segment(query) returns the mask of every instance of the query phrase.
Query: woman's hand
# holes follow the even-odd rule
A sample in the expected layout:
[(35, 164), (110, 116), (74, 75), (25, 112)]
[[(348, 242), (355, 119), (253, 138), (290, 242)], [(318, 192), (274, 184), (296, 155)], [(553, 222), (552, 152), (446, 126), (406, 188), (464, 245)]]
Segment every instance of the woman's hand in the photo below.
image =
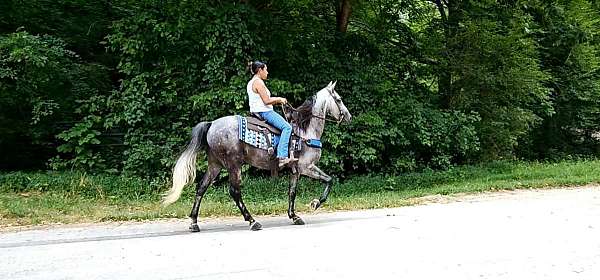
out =
[(287, 99), (285, 98), (280, 97), (279, 99), (279, 103), (284, 104), (288, 103), (287, 102)]

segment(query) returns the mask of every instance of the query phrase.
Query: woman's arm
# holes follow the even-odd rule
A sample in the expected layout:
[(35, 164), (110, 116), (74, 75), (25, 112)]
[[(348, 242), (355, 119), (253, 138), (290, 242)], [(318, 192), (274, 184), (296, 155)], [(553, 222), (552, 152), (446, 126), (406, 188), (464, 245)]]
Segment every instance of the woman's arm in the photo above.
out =
[(287, 103), (287, 101), (285, 98), (277, 97), (270, 97), (267, 95), (266, 88), (263, 81), (258, 79), (253, 82), (253, 89), (255, 93), (259, 94), (262, 100), (265, 105), (271, 105), (280, 103), (283, 104)]

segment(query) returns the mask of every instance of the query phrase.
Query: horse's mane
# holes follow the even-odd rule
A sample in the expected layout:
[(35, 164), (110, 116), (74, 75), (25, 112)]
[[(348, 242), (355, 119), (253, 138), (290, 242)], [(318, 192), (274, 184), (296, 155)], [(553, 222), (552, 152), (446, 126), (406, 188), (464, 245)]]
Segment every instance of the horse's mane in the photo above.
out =
[(312, 97), (308, 99), (300, 106), (294, 111), (292, 115), (292, 119), (302, 130), (306, 130), (306, 129), (310, 123), (310, 121), (312, 117), (312, 112), (316, 97), (317, 96), (312, 96)]

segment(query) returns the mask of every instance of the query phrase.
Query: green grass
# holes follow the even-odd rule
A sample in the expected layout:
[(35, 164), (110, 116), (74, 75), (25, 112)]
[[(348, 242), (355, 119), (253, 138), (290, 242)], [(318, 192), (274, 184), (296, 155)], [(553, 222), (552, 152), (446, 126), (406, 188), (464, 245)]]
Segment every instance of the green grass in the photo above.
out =
[[(91, 175), (69, 172), (43, 172), (29, 173), (18, 172), (14, 173), (0, 173), (0, 227), (62, 223), (138, 220), (146, 220), (162, 218), (185, 218), (189, 213), (193, 197), (193, 188), (187, 187), (178, 202), (166, 208), (159, 206), (160, 194), (168, 188), (164, 182), (148, 181), (137, 178), (126, 178), (107, 175)], [(569, 161), (557, 163), (543, 163), (501, 162), (476, 166), (457, 167), (447, 171), (414, 173), (395, 176), (359, 176), (336, 183), (328, 201), (322, 208), (326, 211), (405, 206), (415, 203), (415, 198), (440, 194), (472, 193), (501, 190), (577, 186), (600, 182), (600, 160), (588, 161)], [(244, 182), (243, 197), (251, 213), (255, 215), (285, 215), (287, 208), (287, 178), (250, 178), (246, 176)], [(238, 216), (239, 212), (230, 198), (225, 185), (217, 185), (208, 190), (201, 208), (201, 217)], [(323, 188), (320, 183), (304, 178), (298, 184), (297, 212), (309, 212), (308, 203), (314, 198), (318, 198)]]

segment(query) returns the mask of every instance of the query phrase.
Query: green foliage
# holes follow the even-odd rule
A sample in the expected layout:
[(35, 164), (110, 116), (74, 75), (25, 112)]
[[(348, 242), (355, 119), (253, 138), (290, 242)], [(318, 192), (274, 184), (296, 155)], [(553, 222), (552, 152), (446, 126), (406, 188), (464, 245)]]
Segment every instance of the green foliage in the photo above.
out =
[(520, 156), (528, 158), (560, 158), (572, 155), (595, 156), (600, 152), (597, 125), (600, 120), (600, 66), (598, 32), (598, 1), (583, 0), (523, 1), (394, 1), (388, 0), (352, 1), (353, 10), (347, 32), (341, 34), (336, 27), (336, 1), (307, 0), (283, 1), (132, 0), (104, 1), (64, 0), (33, 0), (0, 2), (0, 146), (8, 159), (1, 162), (1, 168), (39, 167), (47, 161), (56, 169), (77, 169), (89, 172), (121, 173), (149, 178), (166, 178), (177, 156), (189, 140), (190, 129), (198, 122), (248, 112), (245, 87), (250, 74), (245, 70), (248, 60), (266, 60), (271, 74), (267, 84), (273, 93), (299, 105), (331, 81), (338, 80), (337, 89), (354, 118), (349, 125), (327, 125), (324, 136), (324, 149), (320, 165), (328, 172), (345, 176), (363, 173), (394, 173), (433, 169), (450, 169), (453, 165)]
[(147, 198), (157, 199), (160, 193), (165, 190), (166, 183), (162, 181), (152, 180), (145, 180), (135, 177), (130, 177), (110, 175), (90, 175), (85, 173), (73, 172), (55, 172), (35, 173), (13, 172), (0, 174), (0, 192), (3, 193), (13, 192), (18, 193), (30, 193), (34, 192), (67, 194), (73, 197), (103, 199), (109, 198), (130, 199), (140, 199)]
[[(51, 36), (36, 36), (24, 31), (17, 32), (0, 36), (0, 106), (3, 110), (0, 114), (0, 132), (3, 136), (0, 142), (3, 151), (7, 151), (8, 157), (16, 161), (14, 165), (32, 166), (38, 164), (45, 154), (50, 153), (45, 147), (54, 145), (54, 136), (60, 132), (60, 126), (72, 121), (78, 100), (98, 93), (91, 84), (96, 83), (102, 85), (106, 78), (101, 75), (103, 67), (95, 65), (88, 65), (82, 64), (77, 55), (71, 51), (67, 50), (63, 41)], [(24, 145), (20, 142), (32, 143), (32, 146)]]
[(146, 176), (164, 175), (169, 171), (176, 154), (188, 139), (189, 131), (197, 122), (243, 111), (246, 102), (243, 89), (245, 85), (244, 68), (252, 53), (257, 53), (258, 48), (250, 30), (257, 29), (256, 14), (244, 5), (220, 3), (212, 5), (205, 1), (144, 1), (133, 5), (126, 16), (113, 24), (111, 33), (107, 38), (110, 50), (120, 57), (118, 68), (123, 77), (119, 90), (113, 91), (106, 104), (108, 113), (104, 122), (104, 127), (124, 131), (125, 148), (122, 155), (122, 167), (125, 171)]
[[(159, 205), (160, 194), (165, 190), (165, 182), (106, 175), (91, 175), (75, 172), (16, 172), (12, 173), (0, 173), (0, 226), (13, 225), (24, 225), (61, 222), (65, 223), (126, 220), (143, 220), (161, 218), (186, 218), (189, 214), (189, 208), (193, 200), (194, 187), (186, 188), (178, 202), (166, 208)], [(456, 167), (446, 171), (429, 171), (396, 175), (381, 175), (355, 176), (334, 184), (328, 202), (322, 207), (326, 210), (343, 209), (347, 210), (402, 206), (429, 201), (418, 198), (429, 195), (471, 193), (499, 190), (511, 190), (525, 188), (542, 188), (583, 185), (600, 182), (600, 160), (588, 161), (565, 161), (554, 163), (495, 162), (487, 164)], [(244, 178), (244, 201), (253, 215), (285, 215), (287, 208), (287, 179)], [(202, 202), (200, 219), (211, 216), (239, 216), (239, 212), (226, 190), (217, 185), (208, 189)], [(296, 204), (297, 213), (310, 212), (308, 205), (311, 200), (320, 196), (324, 186), (313, 180), (301, 179), (298, 184)]]
[(600, 138), (598, 134), (598, 126), (600, 119), (600, 42), (600, 12), (594, 9), (588, 1), (552, 1), (544, 3), (530, 9), (538, 25), (534, 34), (540, 46), (543, 68), (552, 74), (552, 79), (548, 84), (554, 90), (552, 95), (556, 114), (546, 119), (542, 128), (533, 132), (530, 150), (525, 152), (535, 157), (563, 157), (570, 154), (597, 155), (600, 150)]
[[(354, 118), (351, 124), (339, 126), (327, 126), (324, 136), (325, 146), (320, 164), (326, 169), (338, 173), (387, 172), (391, 173), (418, 170), (426, 167), (447, 168), (452, 164), (463, 162), (478, 149), (478, 137), (474, 129), (478, 118), (473, 114), (447, 110), (438, 110), (425, 96), (430, 95), (424, 83), (414, 78), (422, 70), (415, 67), (412, 59), (419, 59), (413, 34), (400, 19), (395, 18), (401, 12), (421, 10), (425, 8), (379, 1), (369, 4), (365, 2), (363, 8), (374, 10), (359, 15), (361, 21), (372, 23), (378, 30), (367, 28), (362, 24), (355, 32), (347, 34), (336, 33), (333, 18), (327, 17), (328, 9), (319, 5), (319, 1), (310, 5), (296, 5), (292, 8), (283, 10), (283, 14), (273, 19), (276, 23), (268, 33), (271, 37), (267, 41), (273, 42), (270, 63), (271, 75), (302, 85), (307, 91), (298, 102), (325, 86), (331, 80), (338, 80), (337, 89)], [(320, 33), (310, 32), (316, 27), (325, 31)], [(398, 13), (389, 12), (390, 4)], [(307, 14), (316, 15), (312, 17), (303, 16)], [(385, 38), (383, 34), (394, 39)]]
[(493, 1), (450, 1), (446, 22), (432, 22), (432, 26), (422, 32), (435, 31), (438, 35), (432, 36), (434, 49), (424, 49), (429, 55), (439, 56), (441, 63), (435, 66), (439, 78), (440, 106), (466, 112), (474, 112), (482, 119), (476, 127), (481, 141), (480, 158), (484, 160), (512, 157), (520, 139), (540, 123), (543, 118), (553, 114), (553, 109), (549, 97), (550, 91), (545, 85), (549, 78), (548, 74), (540, 69), (535, 41), (527, 33), (532, 20), (519, 10), (519, 1), (509, 4)]

